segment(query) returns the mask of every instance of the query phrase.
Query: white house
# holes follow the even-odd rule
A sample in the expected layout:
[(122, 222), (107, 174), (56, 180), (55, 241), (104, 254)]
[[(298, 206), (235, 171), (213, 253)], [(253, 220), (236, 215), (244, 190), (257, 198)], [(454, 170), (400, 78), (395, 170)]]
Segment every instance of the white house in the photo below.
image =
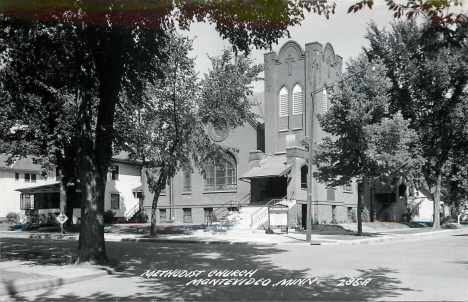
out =
[[(55, 171), (51, 171), (49, 178), (45, 180), (40, 178), (39, 174), (41, 166), (35, 162), (34, 157), (29, 156), (18, 161), (9, 167), (5, 162), (8, 156), (1, 154), (0, 159), (0, 217), (5, 217), (10, 212), (18, 213), (23, 210), (30, 209), (34, 209), (39, 214), (43, 214), (47, 216), (50, 212), (56, 215), (60, 214), (59, 196), (60, 184), (56, 177)], [(125, 220), (131, 217), (137, 211), (141, 194), (141, 166), (137, 163), (128, 161), (125, 154), (121, 154), (112, 158), (112, 169), (108, 174), (108, 180), (106, 186), (105, 204), (104, 206), (105, 210), (112, 210), (117, 218), (121, 220)], [(79, 202), (76, 202), (73, 214), (75, 222), (81, 217)], [(77, 200), (80, 200), (80, 190), (77, 188)]]
[(20, 212), (20, 192), (15, 190), (22, 188), (34, 187), (54, 183), (55, 181), (55, 174), (46, 179), (40, 177), (41, 166), (37, 164), (34, 156), (29, 156), (20, 159), (8, 166), (6, 162), (9, 156), (5, 154), (0, 154), (0, 218), (6, 217), (8, 213), (12, 212), (16, 213)]

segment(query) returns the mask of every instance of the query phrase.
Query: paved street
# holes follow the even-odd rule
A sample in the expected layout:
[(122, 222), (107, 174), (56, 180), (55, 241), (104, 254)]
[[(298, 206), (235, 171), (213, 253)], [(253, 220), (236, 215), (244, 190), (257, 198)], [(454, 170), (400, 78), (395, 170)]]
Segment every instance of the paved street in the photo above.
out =
[[(18, 294), (15, 298), (19, 300), (128, 300), (170, 299), (197, 300), (398, 300), (468, 300), (468, 290), (465, 283), (468, 278), (468, 235), (464, 233), (366, 245), (315, 246), (304, 243), (272, 245), (241, 245), (174, 244), (134, 242), (108, 242), (106, 245), (111, 264), (119, 273), (68, 285)], [(45, 239), (3, 238), (1, 246), (2, 261), (20, 259), (27, 259), (42, 264), (61, 263), (67, 261), (77, 248), (77, 241), (60, 241)], [(229, 270), (230, 277), (217, 277), (215, 271)], [(144, 273), (155, 276), (144, 278)], [(351, 278), (359, 279), (354, 285)], [(182, 277), (189, 273), (191, 277)], [(174, 270), (187, 270), (182, 272)]]

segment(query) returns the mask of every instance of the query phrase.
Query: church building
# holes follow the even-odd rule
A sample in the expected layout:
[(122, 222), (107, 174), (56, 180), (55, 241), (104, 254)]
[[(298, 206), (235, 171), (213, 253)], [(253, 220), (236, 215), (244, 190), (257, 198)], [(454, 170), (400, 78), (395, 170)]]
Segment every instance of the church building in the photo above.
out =
[[(252, 169), (243, 175), (240, 179), (249, 179), (251, 183), (252, 200), (258, 202), (266, 202), (273, 196), (295, 201), (297, 209), (301, 217), (301, 224), (305, 226), (308, 185), (307, 176), (310, 170), (313, 172), (316, 168), (308, 166), (308, 152), (306, 146), (311, 140), (313, 145), (327, 135), (319, 126), (317, 115), (328, 111), (329, 101), (325, 86), (340, 80), (343, 59), (336, 54), (331, 44), (322, 45), (317, 42), (306, 44), (304, 49), (294, 41), (289, 41), (282, 46), (278, 53), (272, 52), (264, 54), (265, 78), (265, 152), (254, 151), (250, 153), (250, 162)], [(357, 185), (352, 183), (347, 186), (332, 188), (312, 178), (312, 187), (311, 194), (313, 223), (351, 221), (352, 212), (357, 206)], [(310, 122), (313, 130), (310, 134)]]

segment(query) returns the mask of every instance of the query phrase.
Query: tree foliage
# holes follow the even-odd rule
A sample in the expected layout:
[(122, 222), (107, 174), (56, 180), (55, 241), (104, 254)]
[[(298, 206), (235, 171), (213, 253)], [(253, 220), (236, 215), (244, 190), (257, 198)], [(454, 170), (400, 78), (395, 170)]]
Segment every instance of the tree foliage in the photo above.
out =
[[(3, 17), (2, 21), (3, 29), (0, 33), (1, 44), (0, 55), (2, 66), (0, 70), (0, 82), (2, 87), (0, 101), (0, 111), (3, 118), (0, 122), (0, 126), (3, 138), (0, 142), (0, 152), (10, 154), (11, 160), (31, 154), (37, 155), (37, 160), (42, 166), (42, 177), (47, 177), (51, 174), (53, 165), (58, 166), (61, 177), (61, 209), (67, 216), (72, 217), (74, 196), (76, 180), (76, 142), (74, 138), (75, 120), (73, 116), (76, 111), (73, 94), (73, 74), (67, 71), (74, 67), (73, 54), (75, 50), (70, 39), (64, 38), (73, 34), (73, 29), (68, 26), (55, 26), (49, 23), (44, 24), (30, 21), (17, 22)], [(37, 64), (37, 69), (30, 68)], [(65, 225), (70, 225), (70, 218)]]
[[(393, 24), (391, 31), (378, 29), (375, 25), (371, 25), (367, 37), (370, 42), (370, 47), (365, 51), (371, 60), (381, 60), (387, 69), (386, 75), (391, 81), (392, 85), (390, 91), (391, 96), (390, 111), (399, 112), (410, 121), (409, 127), (416, 132), (421, 146), (421, 156), (425, 159), (422, 171), (428, 187), (434, 189), (433, 194), (434, 204), (439, 205), (442, 180), (446, 176), (449, 160), (466, 166), (466, 150), (468, 150), (468, 126), (466, 117), (468, 113), (468, 54), (467, 39), (463, 40), (459, 43), (447, 43), (445, 32), (450, 31), (455, 35), (466, 27), (466, 23), (451, 26), (439, 25), (439, 31), (425, 24), (421, 25), (405, 22)], [(435, 205), (435, 228), (439, 228), (439, 207)], [(430, 32), (431, 39), (427, 39)]]
[(131, 156), (141, 160), (145, 169), (148, 187), (153, 195), (151, 226), (151, 235), (156, 235), (156, 210), (160, 192), (164, 189), (169, 179), (182, 169), (192, 171), (196, 168), (204, 174), (204, 166), (208, 161), (219, 162), (229, 160), (230, 153), (236, 150), (218, 144), (211, 140), (206, 128), (210, 125), (214, 127), (232, 129), (240, 126), (253, 115), (250, 110), (251, 103), (247, 96), (253, 93), (248, 87), (262, 69), (260, 65), (251, 66), (252, 62), (246, 55), (236, 55), (230, 50), (226, 49), (220, 57), (210, 58), (214, 67), (205, 75), (203, 80), (198, 80), (194, 65), (194, 59), (189, 57), (192, 46), (192, 41), (171, 31), (162, 50), (167, 56), (163, 63), (156, 61), (163, 75), (153, 84), (148, 86), (140, 107), (135, 108), (130, 112), (122, 112), (122, 114), (134, 121), (128, 136), (124, 139)]
[[(353, 178), (357, 178), (361, 190), (363, 182), (372, 184), (376, 181), (388, 182), (394, 178), (414, 173), (417, 169), (421, 162), (418, 153), (418, 144), (416, 132), (409, 128), (409, 121), (405, 120), (400, 113), (391, 113), (390, 108), (390, 91), (391, 83), (385, 75), (386, 71), (385, 67), (376, 60), (373, 72), (366, 56), (361, 56), (356, 60), (352, 60), (349, 64), (347, 72), (352, 75), (342, 81), (337, 92), (331, 97), (331, 105), (329, 111), (319, 117), (320, 125), (324, 130), (332, 135), (324, 138), (315, 148), (314, 162), (317, 166), (317, 171), (313, 175), (320, 181), (325, 182), (331, 186), (337, 186), (349, 183)], [(359, 191), (358, 196), (358, 235), (362, 235), (362, 223), (361, 214), (362, 202)]]
[[(447, 25), (467, 22), (467, 16), (462, 12), (451, 12), (450, 9), (457, 8), (461, 8), (463, 4), (463, 0), (410, 0), (406, 2), (402, 1), (385, 0), (385, 3), (390, 11), (392, 11), (395, 19), (399, 19), (405, 17), (409, 20), (414, 20), (419, 17), (423, 17), (429, 20), (429, 25), (434, 26)], [(373, 0), (362, 0), (350, 6), (348, 10), (348, 13), (354, 12), (355, 13), (366, 8), (372, 9), (375, 1)]]
[(385, 180), (390, 177), (402, 175), (411, 171), (418, 165), (419, 159), (415, 150), (417, 146), (417, 138), (414, 131), (409, 129), (409, 122), (403, 119), (400, 113), (392, 114), (389, 109), (389, 94), (390, 82), (385, 76), (385, 68), (376, 62), (376, 72), (369, 70), (370, 66), (365, 57), (361, 56), (358, 60), (351, 61), (348, 67), (348, 73), (355, 74), (340, 85), (338, 90), (331, 99), (330, 110), (320, 117), (320, 124), (323, 129), (332, 135), (326, 138), (315, 147), (315, 161), (318, 170), (314, 176), (323, 181), (335, 186), (347, 184), (352, 178), (356, 178), (360, 181), (365, 182), (377, 179)]

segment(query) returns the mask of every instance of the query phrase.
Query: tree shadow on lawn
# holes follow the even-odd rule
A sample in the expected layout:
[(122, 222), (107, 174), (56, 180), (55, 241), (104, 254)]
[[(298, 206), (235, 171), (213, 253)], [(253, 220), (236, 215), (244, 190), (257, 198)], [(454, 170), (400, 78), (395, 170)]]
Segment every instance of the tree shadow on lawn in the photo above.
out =
[[(62, 301), (85, 300), (150, 300), (154, 299), (169, 300), (179, 299), (188, 300), (232, 301), (237, 300), (251, 301), (306, 300), (331, 300), (335, 301), (352, 300), (371, 300), (400, 297), (403, 293), (414, 290), (402, 286), (401, 282), (393, 276), (399, 272), (385, 267), (355, 271), (354, 278), (372, 279), (366, 286), (338, 285), (344, 275), (322, 275), (318, 269), (309, 268), (304, 264), (305, 269), (286, 269), (287, 265), (278, 266), (269, 259), (269, 255), (280, 254), (289, 257), (287, 251), (278, 246), (240, 245), (174, 244), (142, 243), (127, 243), (107, 242), (106, 246), (111, 262), (121, 272), (110, 277), (116, 285), (115, 291), (101, 290), (84, 295), (79, 293), (60, 295), (54, 293), (55, 289), (50, 289), (34, 299), (41, 300), (58, 300)], [(251, 277), (258, 281), (262, 278), (272, 280), (267, 286), (257, 285), (200, 285), (186, 284), (197, 278), (157, 277), (158, 278), (140, 276), (148, 270), (176, 270), (176, 269), (189, 271), (204, 270), (198, 277), (200, 279), (223, 279), (213, 276), (208, 278), (208, 273), (214, 270), (259, 270)], [(38, 254), (42, 249), (63, 260), (76, 251), (77, 244), (56, 241), (51, 244), (46, 241), (36, 241), (29, 244), (16, 244), (15, 250), (23, 248), (25, 252), (34, 249)], [(309, 284), (308, 280), (302, 285), (273, 285), (284, 279), (298, 279), (309, 277), (311, 281), (318, 277), (319, 284), (315, 281)], [(2, 246), (2, 256), (13, 257), (12, 248)], [(39, 257), (35, 264), (43, 264), (43, 257)], [(129, 286), (127, 292), (117, 286)], [(15, 297), (20, 300), (26, 300), (20, 294)], [(240, 279), (246, 277), (228, 277)], [(290, 261), (285, 257), (285, 263)], [(126, 293), (123, 297), (122, 292)]]

